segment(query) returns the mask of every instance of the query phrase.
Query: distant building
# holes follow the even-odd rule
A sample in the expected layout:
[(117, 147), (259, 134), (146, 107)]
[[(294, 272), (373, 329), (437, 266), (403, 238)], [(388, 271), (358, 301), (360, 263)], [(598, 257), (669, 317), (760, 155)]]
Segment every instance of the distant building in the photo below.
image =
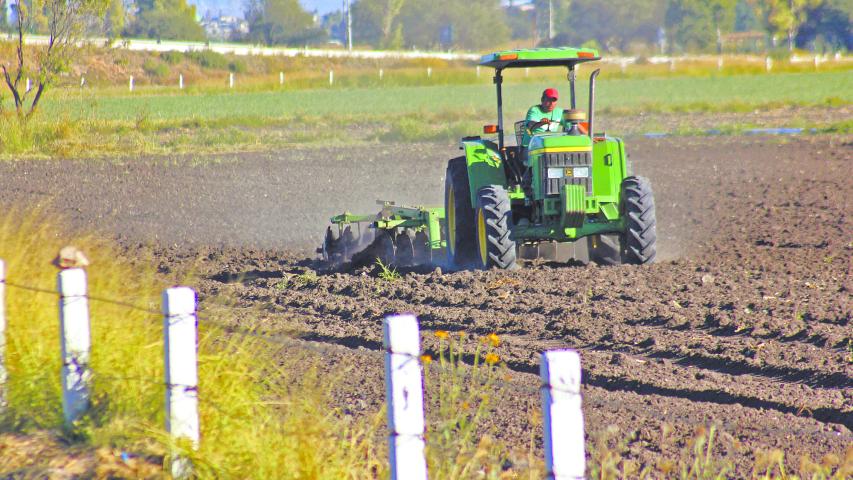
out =
[(207, 15), (200, 22), (209, 39), (226, 41), (233, 40), (239, 40), (245, 38), (249, 32), (249, 25), (246, 20), (233, 16), (222, 15), (215, 17)]

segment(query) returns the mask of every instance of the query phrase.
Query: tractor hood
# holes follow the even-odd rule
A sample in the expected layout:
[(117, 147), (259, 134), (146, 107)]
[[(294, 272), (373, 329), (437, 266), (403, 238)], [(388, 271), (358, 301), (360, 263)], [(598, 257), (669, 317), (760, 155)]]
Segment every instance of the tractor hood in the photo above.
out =
[(558, 47), (555, 48), (521, 49), (501, 51), (485, 55), (481, 58), (480, 65), (491, 67), (498, 69), (512, 68), (570, 66), (584, 62), (600, 60), (599, 54), (596, 49), (582, 48)]
[(586, 135), (544, 134), (546, 135), (537, 135), (532, 138), (529, 144), (529, 155), (535, 155), (539, 153), (568, 152), (591, 151), (592, 147), (592, 140)]

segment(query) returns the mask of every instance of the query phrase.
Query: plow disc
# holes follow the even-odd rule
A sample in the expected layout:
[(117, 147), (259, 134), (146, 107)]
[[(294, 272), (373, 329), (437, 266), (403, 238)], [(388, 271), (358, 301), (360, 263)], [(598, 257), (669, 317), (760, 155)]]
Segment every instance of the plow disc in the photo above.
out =
[(432, 263), (434, 256), (434, 252), (445, 247), (441, 237), (441, 221), (444, 216), (443, 209), (437, 208), (409, 207), (398, 207), (392, 202), (379, 202), (384, 207), (377, 215), (354, 215), (346, 213), (331, 218), (332, 225), (327, 228), (322, 246), (318, 250), (326, 264), (331, 267), (347, 264), (353, 267), (365, 266), (380, 261), (385, 265), (412, 266)]

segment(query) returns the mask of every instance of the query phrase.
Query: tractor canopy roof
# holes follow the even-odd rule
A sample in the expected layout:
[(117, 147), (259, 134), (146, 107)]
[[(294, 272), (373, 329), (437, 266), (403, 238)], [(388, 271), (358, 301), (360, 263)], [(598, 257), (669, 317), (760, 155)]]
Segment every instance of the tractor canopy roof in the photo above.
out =
[(558, 47), (554, 48), (521, 49), (500, 51), (485, 55), (481, 58), (480, 65), (491, 67), (498, 69), (511, 68), (535, 67), (571, 66), (579, 63), (597, 60), (601, 58), (596, 49), (584, 48)]

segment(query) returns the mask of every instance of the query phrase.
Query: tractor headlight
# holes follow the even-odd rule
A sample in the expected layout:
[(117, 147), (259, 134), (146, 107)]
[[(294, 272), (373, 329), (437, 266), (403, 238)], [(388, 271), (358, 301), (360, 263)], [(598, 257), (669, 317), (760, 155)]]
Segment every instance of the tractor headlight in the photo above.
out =
[(547, 171), (547, 177), (550, 179), (560, 179), (565, 177), (565, 175), (564, 168), (548, 168)]
[(573, 170), (573, 176), (577, 178), (588, 178), (589, 176), (589, 167), (575, 167)]

